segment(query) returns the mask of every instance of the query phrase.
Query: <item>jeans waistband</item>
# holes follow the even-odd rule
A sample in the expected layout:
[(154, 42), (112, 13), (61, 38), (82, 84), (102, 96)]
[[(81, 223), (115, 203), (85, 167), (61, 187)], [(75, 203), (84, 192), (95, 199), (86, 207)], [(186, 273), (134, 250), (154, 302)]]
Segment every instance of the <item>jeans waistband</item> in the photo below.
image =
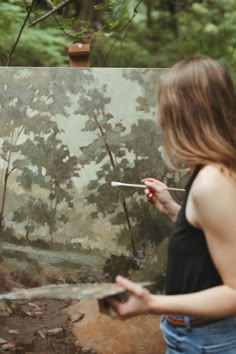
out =
[(178, 327), (184, 327), (188, 329), (191, 328), (198, 327), (212, 323), (216, 322), (220, 320), (220, 318), (209, 318), (203, 317), (179, 315), (175, 315), (169, 314), (170, 315), (165, 315), (164, 317), (168, 324)]

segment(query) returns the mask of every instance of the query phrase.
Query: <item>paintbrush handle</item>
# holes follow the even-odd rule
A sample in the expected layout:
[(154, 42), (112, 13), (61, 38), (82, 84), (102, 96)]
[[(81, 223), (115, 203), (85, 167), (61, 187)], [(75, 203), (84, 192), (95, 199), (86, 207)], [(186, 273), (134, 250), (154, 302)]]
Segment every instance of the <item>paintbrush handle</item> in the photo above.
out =
[(179, 188), (169, 187), (165, 188), (168, 190), (177, 191), (181, 191), (185, 192), (185, 189)]
[(143, 184), (130, 184), (128, 183), (114, 182), (117, 183), (112, 186), (121, 186), (132, 187), (141, 188), (145, 188), (147, 187)]
[[(112, 182), (111, 185), (113, 186), (117, 186), (117, 187), (121, 186), (130, 187), (143, 188), (143, 189), (147, 188), (147, 186), (143, 184), (133, 184), (118, 182)], [(170, 190), (177, 191), (185, 191), (185, 189), (180, 188), (168, 187), (164, 189)]]

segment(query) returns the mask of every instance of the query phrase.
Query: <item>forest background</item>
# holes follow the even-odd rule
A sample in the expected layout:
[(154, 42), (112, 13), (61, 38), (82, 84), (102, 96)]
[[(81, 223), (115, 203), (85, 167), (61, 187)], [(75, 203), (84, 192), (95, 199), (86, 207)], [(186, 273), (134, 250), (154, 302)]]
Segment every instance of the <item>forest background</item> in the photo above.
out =
[[(226, 64), (235, 80), (236, 76), (236, 5), (235, 0), (121, 0), (32, 0), (5, 0), (0, 2), (0, 65), (25, 66), (68, 66), (68, 45), (78, 42), (91, 43), (91, 67), (168, 67), (180, 59), (188, 56), (201, 55), (208, 55)], [(42, 20), (38, 20), (52, 11), (51, 15)]]

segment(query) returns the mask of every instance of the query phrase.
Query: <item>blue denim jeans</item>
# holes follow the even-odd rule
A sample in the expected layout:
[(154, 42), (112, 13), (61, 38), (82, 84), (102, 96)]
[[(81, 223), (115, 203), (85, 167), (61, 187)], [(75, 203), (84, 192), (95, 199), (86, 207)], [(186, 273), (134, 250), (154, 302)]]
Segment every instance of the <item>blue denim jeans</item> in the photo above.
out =
[(193, 317), (189, 316), (177, 316), (185, 320), (185, 327), (177, 327), (167, 323), (163, 315), (162, 317), (160, 325), (167, 347), (166, 354), (177, 354), (181, 353), (188, 354), (206, 354), (210, 353), (225, 354), (236, 354), (236, 316), (230, 317), (208, 324), (192, 328), (189, 321)]

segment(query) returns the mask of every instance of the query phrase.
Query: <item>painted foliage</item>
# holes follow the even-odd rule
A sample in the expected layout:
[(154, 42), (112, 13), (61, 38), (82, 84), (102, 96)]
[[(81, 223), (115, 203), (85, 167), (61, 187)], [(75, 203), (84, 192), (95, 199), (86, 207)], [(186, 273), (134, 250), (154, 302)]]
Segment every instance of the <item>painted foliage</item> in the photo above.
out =
[(1, 176), (0, 203), (1, 262), (14, 270), (16, 259), (22, 268), (30, 266), (35, 273), (40, 274), (41, 270), (46, 269), (94, 274), (110, 279), (118, 272), (125, 274), (132, 273), (134, 278), (141, 280), (155, 276), (164, 269), (165, 255), (163, 243), (168, 235), (170, 227), (168, 221), (146, 202), (143, 191), (132, 188), (111, 188), (111, 180), (138, 184), (143, 177), (154, 177), (164, 181), (172, 186), (180, 186), (182, 177), (177, 173), (167, 171), (162, 156), (162, 144), (161, 133), (155, 119), (156, 94), (158, 87), (158, 80), (163, 70), (157, 69), (92, 69), (58, 68), (0, 68), (0, 172)]

